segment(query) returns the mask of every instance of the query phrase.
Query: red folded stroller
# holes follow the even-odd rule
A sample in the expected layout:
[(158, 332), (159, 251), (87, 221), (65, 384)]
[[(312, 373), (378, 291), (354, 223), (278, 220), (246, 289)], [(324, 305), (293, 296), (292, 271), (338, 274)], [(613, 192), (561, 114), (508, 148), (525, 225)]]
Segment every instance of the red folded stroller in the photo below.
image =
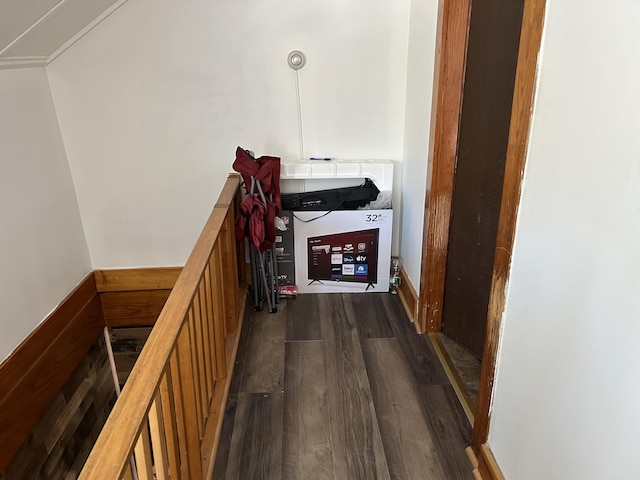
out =
[(243, 176), (246, 195), (239, 208), (239, 213), (236, 218), (235, 233), (238, 240), (247, 239), (249, 246), (252, 280), (251, 284), (254, 297), (256, 310), (262, 310), (265, 299), (270, 313), (276, 312), (279, 301), (277, 282), (278, 276), (274, 244), (276, 235), (275, 226), (275, 217), (281, 215), (280, 189), (279, 185), (280, 175), (280, 158), (276, 157), (264, 156), (256, 159), (251, 151), (237, 147), (236, 158), (232, 167)]

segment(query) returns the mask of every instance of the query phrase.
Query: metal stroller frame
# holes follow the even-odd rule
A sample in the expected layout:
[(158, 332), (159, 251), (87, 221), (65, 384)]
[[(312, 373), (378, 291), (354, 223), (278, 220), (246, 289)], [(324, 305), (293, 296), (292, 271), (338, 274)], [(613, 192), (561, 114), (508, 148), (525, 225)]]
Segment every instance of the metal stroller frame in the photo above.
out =
[[(278, 285), (278, 276), (275, 245), (267, 239), (257, 245), (250, 231), (252, 223), (241, 205), (241, 210), (237, 218), (242, 221), (243, 214), (245, 218), (242, 226), (236, 225), (236, 238), (240, 239), (244, 238), (248, 241), (251, 269), (251, 287), (253, 292), (255, 311), (262, 311), (265, 300), (268, 307), (269, 313), (275, 313), (279, 302)], [(254, 206), (259, 201), (257, 212), (265, 212), (262, 216), (262, 222), (266, 221), (266, 214), (270, 204), (275, 208), (273, 204), (279, 202), (279, 197), (275, 198), (272, 190), (265, 195), (261, 181), (255, 177), (255, 170), (251, 169), (252, 174), (237, 161), (234, 164), (234, 169), (243, 175), (247, 197), (243, 202), (250, 206), (252, 211), (251, 216), (256, 215)], [(238, 147), (237, 156), (242, 155), (246, 162), (246, 153), (255, 162), (259, 164), (264, 157), (256, 160), (251, 151), (243, 150)], [(269, 161), (277, 160), (278, 166), (280, 159), (275, 157), (265, 157)], [(247, 189), (247, 180), (251, 182)], [(265, 248), (265, 243), (271, 243)]]

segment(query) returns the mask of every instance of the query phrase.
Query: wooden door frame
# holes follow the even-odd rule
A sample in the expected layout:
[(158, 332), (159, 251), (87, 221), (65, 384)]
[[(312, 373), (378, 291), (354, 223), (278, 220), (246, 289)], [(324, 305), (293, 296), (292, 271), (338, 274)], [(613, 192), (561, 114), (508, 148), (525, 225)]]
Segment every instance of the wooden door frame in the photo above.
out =
[[(420, 332), (436, 333), (441, 331), (442, 315), (451, 212), (463, 91), (471, 0), (439, 0), (436, 61), (430, 142), (432, 146), (427, 171), (427, 192), (425, 200), (422, 259), (417, 327)], [(516, 221), (527, 150), (546, 0), (525, 0), (515, 81), (503, 188), (487, 318), (487, 325), (477, 406), (473, 428), (472, 448), (478, 453), (488, 437), (496, 362), (507, 283), (509, 277)]]

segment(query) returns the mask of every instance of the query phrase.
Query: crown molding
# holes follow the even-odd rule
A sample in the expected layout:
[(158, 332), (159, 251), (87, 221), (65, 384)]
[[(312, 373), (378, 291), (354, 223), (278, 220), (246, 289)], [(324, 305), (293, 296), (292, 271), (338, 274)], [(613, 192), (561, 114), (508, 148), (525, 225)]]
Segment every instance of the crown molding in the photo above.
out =
[(32, 56), (30, 57), (14, 57), (0, 58), (0, 70), (7, 69), (17, 68), (38, 67), (43, 67), (47, 65), (49, 57), (43, 56)]

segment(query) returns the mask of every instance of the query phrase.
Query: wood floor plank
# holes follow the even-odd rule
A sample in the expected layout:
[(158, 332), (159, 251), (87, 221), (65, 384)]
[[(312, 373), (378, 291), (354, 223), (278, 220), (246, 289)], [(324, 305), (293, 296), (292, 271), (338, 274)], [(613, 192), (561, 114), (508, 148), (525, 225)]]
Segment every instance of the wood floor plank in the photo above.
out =
[(422, 406), (422, 411), (428, 414), (424, 415), (427, 420), (430, 432), (439, 456), (449, 479), (454, 480), (473, 479), (469, 467), (469, 460), (464, 450), (469, 444), (460, 431), (459, 427), (462, 417), (466, 417), (459, 403), (456, 408), (452, 410), (448, 391), (452, 387), (437, 385), (417, 386)]
[(280, 303), (277, 313), (268, 313), (264, 311), (251, 313), (251, 324), (247, 340), (248, 344), (242, 376), (240, 389), (240, 393), (259, 393), (282, 392), (284, 387), (285, 321), (287, 308), (286, 304)]
[(413, 374), (415, 385), (448, 385), (450, 382), (439, 360), (431, 343), (426, 335), (417, 335), (414, 326), (409, 320), (398, 296), (394, 295), (385, 295), (382, 299), (384, 308), (394, 335), (399, 341), (405, 356)]
[(321, 333), (320, 322), (318, 312), (318, 294), (302, 294), (293, 299), (285, 299), (280, 303), (287, 303), (286, 324), (286, 341), (321, 340)]
[(336, 479), (367, 480), (371, 479), (382, 480), (391, 478), (388, 467), (370, 390), (355, 388), (344, 388), (337, 390), (331, 390), (336, 393), (328, 396), (328, 401), (332, 433), (332, 454)]
[(327, 390), (322, 341), (305, 341), (286, 343), (284, 411), (283, 454), (283, 479), (327, 479), (334, 479), (331, 444), (331, 433), (327, 402)]
[(350, 299), (342, 295), (325, 295), (318, 298), (319, 302), (326, 371), (329, 413), (332, 431), (332, 448), (335, 477), (339, 479), (368, 480), (390, 478), (372, 398), (357, 330), (352, 316), (347, 315), (345, 304)]
[(471, 445), (473, 427), (464, 411), (459, 399), (452, 385), (448, 385), (446, 386), (442, 386), (442, 390), (445, 396), (448, 405), (453, 417), (456, 426), (462, 438), (465, 445)]
[(316, 478), (361, 480), (396, 478), (455, 479), (472, 479), (464, 448), (469, 444), (471, 428), (427, 337), (417, 334), (396, 297), (380, 294), (371, 308), (385, 317), (393, 337), (379, 319), (367, 324), (363, 312), (367, 294), (304, 295), (308, 300), (295, 304), (304, 296), (282, 302), (276, 314), (247, 310), (232, 382), (235, 387), (228, 403), (214, 475), (214, 479), (281, 479)]
[(232, 377), (229, 392), (231, 394), (236, 394), (240, 392), (246, 356), (249, 345), (248, 339), (252, 324), (256, 322), (256, 316), (252, 314), (254, 311), (254, 307), (251, 300), (248, 297), (244, 315), (236, 357), (232, 372)]
[(327, 374), (327, 380), (329, 384), (333, 383), (340, 387), (349, 387), (369, 390), (369, 384), (367, 376), (358, 333), (355, 323), (354, 315), (349, 303), (350, 299), (340, 294), (332, 294), (320, 297), (319, 305)]
[(393, 337), (394, 333), (389, 322), (389, 315), (385, 308), (385, 302), (386, 298), (391, 296), (381, 293), (365, 293), (351, 296), (349, 304), (354, 314), (353, 317), (361, 337), (366, 338), (386, 338)]
[(282, 442), (283, 420), (283, 393), (240, 393), (238, 397), (238, 401), (225, 479), (230, 480), (269, 480), (282, 478)]
[[(394, 338), (383, 338), (379, 339), (362, 339), (362, 346), (375, 407), (391, 478), (398, 479), (417, 479), (446, 480), (450, 478), (444, 470), (439, 459), (439, 453), (431, 436), (425, 413), (421, 407), (421, 401), (412, 382), (413, 376), (398, 340)], [(464, 453), (464, 446), (460, 445), (461, 449)]]
[(231, 440), (234, 428), (236, 411), (238, 402), (238, 394), (230, 394), (228, 398), (224, 416), (223, 424), (214, 467), (213, 480), (223, 480), (225, 479), (231, 445)]

